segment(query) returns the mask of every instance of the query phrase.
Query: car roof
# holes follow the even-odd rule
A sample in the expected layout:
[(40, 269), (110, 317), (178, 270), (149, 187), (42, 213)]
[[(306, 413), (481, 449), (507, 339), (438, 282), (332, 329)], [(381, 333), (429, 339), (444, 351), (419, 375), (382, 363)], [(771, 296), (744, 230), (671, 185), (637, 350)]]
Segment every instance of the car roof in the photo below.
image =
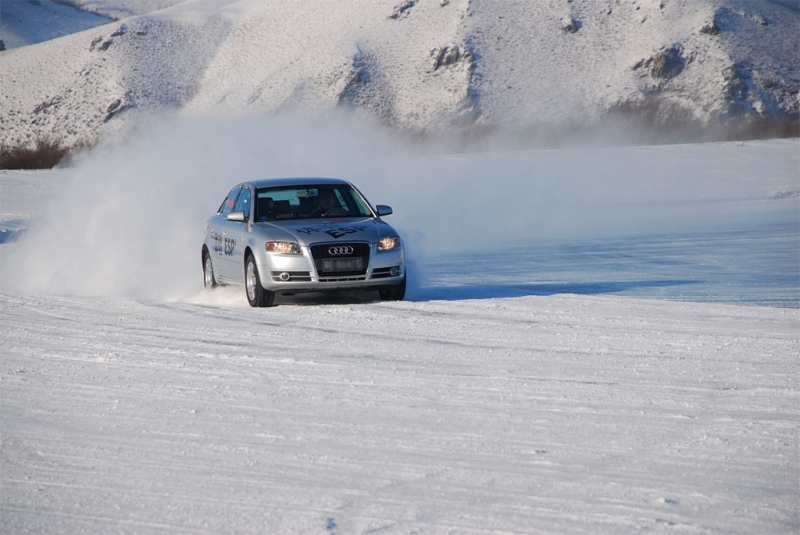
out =
[(342, 179), (335, 178), (315, 177), (288, 177), (286, 178), (280, 178), (262, 179), (250, 181), (243, 183), (251, 185), (257, 188), (266, 187), (295, 186), (308, 185), (349, 185), (349, 182)]

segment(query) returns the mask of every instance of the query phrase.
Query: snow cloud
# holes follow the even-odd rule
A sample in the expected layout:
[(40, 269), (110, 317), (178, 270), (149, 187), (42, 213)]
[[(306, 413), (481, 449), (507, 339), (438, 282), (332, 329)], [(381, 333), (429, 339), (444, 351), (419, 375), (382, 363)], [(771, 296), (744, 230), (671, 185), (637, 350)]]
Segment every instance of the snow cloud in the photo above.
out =
[[(416, 284), (423, 284), (425, 258), (446, 251), (463, 253), (528, 244), (540, 240), (677, 232), (796, 219), (797, 200), (768, 200), (775, 192), (792, 190), (795, 160), (781, 143), (797, 144), (793, 141), (777, 142), (774, 153), (761, 149), (756, 157), (746, 144), (694, 145), (690, 146), (458, 153), (405, 140), (388, 131), (338, 113), (314, 120), (286, 113), (268, 117), (170, 117), (118, 143), (98, 147), (70, 168), (61, 170), (65, 183), (34, 228), (26, 233), (5, 261), (2, 284), (16, 290), (91, 295), (129, 295), (146, 299), (179, 299), (196, 294), (202, 285), (200, 253), (206, 221), (233, 185), (244, 180), (284, 176), (335, 176), (352, 180), (374, 204), (390, 204), (396, 213), (387, 219), (401, 231), (407, 246)], [(758, 202), (785, 202), (785, 211), (757, 210)], [(742, 201), (752, 201), (744, 211)]]

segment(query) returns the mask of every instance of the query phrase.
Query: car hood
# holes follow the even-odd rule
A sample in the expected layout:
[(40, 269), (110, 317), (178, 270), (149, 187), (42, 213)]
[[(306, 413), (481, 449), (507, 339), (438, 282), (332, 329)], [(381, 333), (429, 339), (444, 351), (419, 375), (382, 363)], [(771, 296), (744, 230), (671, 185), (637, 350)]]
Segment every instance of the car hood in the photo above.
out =
[(340, 219), (290, 220), (263, 222), (255, 224), (274, 240), (293, 240), (305, 246), (323, 242), (350, 241), (366, 241), (372, 243), (376, 242), (383, 237), (397, 235), (391, 226), (379, 219), (367, 218), (342, 218)]

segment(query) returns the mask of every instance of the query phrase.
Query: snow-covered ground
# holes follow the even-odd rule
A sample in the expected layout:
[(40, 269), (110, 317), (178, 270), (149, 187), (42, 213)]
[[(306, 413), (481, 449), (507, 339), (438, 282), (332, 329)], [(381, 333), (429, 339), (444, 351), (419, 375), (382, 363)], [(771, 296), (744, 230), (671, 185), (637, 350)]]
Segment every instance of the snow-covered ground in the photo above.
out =
[[(457, 154), (414, 151), (380, 132), (334, 121), (303, 128), (300, 120), (186, 119), (162, 125), (123, 147), (104, 147), (66, 170), (0, 173), (0, 354), (0, 531), (4, 533), (130, 532), (301, 533), (798, 533), (799, 508), (800, 198), (798, 140), (685, 146)], [(391, 204), (413, 261), (410, 300), (389, 304), (356, 295), (286, 299), (277, 309), (250, 309), (241, 289), (202, 290), (199, 253), (204, 221), (233, 183), (248, 177), (284, 175), (346, 175), (374, 202)]]
[(0, 524), (4, 533), (163, 532), (442, 533), (446, 532), (591, 533), (796, 533), (798, 529), (798, 311), (583, 295), (284, 307), (253, 312), (237, 292), (223, 297), (199, 296), (190, 303), (140, 302), (123, 298), (2, 295), (2, 483)]

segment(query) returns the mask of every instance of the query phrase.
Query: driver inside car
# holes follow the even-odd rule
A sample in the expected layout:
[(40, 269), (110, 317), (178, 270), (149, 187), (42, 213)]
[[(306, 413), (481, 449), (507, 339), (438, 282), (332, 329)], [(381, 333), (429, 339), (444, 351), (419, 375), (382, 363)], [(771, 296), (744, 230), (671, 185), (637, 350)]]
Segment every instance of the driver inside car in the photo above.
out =
[(317, 199), (317, 210), (315, 210), (313, 214), (317, 216), (325, 216), (328, 212), (341, 207), (333, 191), (329, 189), (320, 189)]

